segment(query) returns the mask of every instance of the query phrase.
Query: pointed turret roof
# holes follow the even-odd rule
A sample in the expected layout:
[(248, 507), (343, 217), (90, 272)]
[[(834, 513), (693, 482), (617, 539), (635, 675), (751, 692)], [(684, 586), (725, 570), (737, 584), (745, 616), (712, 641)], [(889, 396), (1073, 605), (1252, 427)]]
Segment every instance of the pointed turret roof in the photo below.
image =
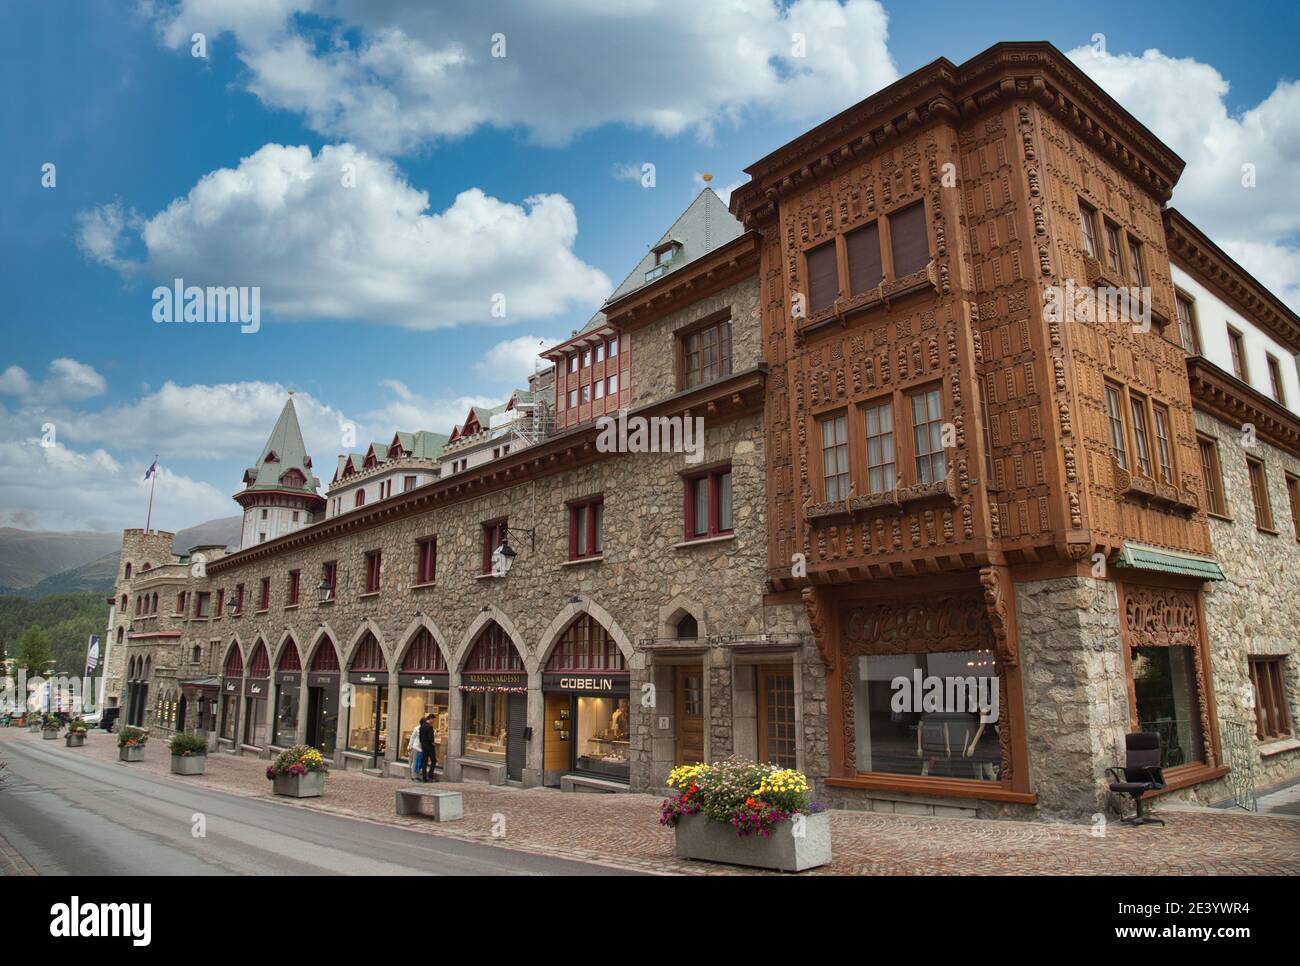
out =
[(312, 471), (312, 462), (306, 450), (291, 393), (283, 408), (255, 466), (248, 469), (244, 474), (245, 492), (274, 490), (318, 496), (319, 481)]

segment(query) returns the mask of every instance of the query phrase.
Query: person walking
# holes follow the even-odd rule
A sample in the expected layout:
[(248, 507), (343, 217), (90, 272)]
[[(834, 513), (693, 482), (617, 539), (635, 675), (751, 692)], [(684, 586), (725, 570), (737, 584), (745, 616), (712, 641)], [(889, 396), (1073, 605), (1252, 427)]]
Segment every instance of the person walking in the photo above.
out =
[(432, 723), (432, 714), (422, 720), (418, 731), (421, 749), (423, 757), (422, 764), (422, 780), (426, 782), (437, 780), (433, 772), (436, 767), (436, 758), (435, 735)]
[(410, 763), (412, 780), (417, 781), (422, 780), (421, 772), (423, 755), (420, 740), (420, 729), (427, 718), (427, 716), (418, 720), (412, 730), (408, 744), (408, 756)]

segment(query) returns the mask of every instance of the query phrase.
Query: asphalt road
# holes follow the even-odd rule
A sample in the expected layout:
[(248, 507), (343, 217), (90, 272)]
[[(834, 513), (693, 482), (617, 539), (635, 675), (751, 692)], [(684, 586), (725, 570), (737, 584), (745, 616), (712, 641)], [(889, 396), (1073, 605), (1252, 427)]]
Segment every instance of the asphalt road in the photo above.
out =
[[(4, 743), (8, 780), (0, 790), (0, 833), (40, 875), (330, 875), (605, 875), (626, 873), (604, 867), (525, 853), (230, 795), (134, 772), (90, 759), (53, 754), (36, 743), (17, 741)], [(201, 818), (205, 827), (203, 836), (193, 834)]]

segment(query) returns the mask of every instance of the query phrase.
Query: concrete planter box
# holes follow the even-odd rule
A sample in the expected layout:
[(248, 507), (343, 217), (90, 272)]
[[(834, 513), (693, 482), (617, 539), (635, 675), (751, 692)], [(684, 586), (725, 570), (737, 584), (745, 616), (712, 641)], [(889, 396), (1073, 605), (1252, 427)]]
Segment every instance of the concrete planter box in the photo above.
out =
[(32, 724), (28, 724), (27, 729), (29, 733), (36, 733), (42, 731), (42, 725), (39, 723)]
[(170, 769), (172, 774), (185, 775), (200, 775), (205, 773), (206, 755), (188, 755), (184, 756), (172, 755), (170, 760), (171, 764)]
[(84, 745), (86, 738), (85, 733), (69, 733), (65, 737), (66, 747), (80, 747)]
[(136, 745), (134, 746), (123, 746), (119, 748), (119, 760), (126, 762), (139, 762), (144, 760), (144, 745)]
[(59, 736), (58, 729), (42, 729), (42, 738), (45, 740), (56, 740)]
[(823, 812), (804, 817), (802, 837), (793, 835), (794, 821), (781, 822), (767, 839), (759, 835), (740, 836), (731, 825), (713, 821), (700, 814), (682, 815), (676, 828), (676, 857), (791, 872), (795, 872), (830, 864), (832, 858), (829, 813)]
[(312, 797), (318, 797), (322, 795), (326, 772), (308, 772), (300, 776), (282, 775), (276, 775), (273, 780), (274, 794), (297, 798)]

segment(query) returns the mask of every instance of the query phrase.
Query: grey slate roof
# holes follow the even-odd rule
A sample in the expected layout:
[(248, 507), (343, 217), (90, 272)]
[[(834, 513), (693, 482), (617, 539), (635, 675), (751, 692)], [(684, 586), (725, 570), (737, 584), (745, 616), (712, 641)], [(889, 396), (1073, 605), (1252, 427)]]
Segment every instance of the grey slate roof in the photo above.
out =
[[(743, 226), (731, 213), (711, 187), (705, 187), (667, 230), (651, 246), (633, 269), (605, 300), (607, 304), (645, 285), (645, 274), (655, 266), (654, 250), (670, 240), (681, 243), (681, 250), (668, 272), (673, 272), (743, 234)], [(585, 332), (599, 328), (606, 323), (606, 315), (599, 310), (580, 331)]]

